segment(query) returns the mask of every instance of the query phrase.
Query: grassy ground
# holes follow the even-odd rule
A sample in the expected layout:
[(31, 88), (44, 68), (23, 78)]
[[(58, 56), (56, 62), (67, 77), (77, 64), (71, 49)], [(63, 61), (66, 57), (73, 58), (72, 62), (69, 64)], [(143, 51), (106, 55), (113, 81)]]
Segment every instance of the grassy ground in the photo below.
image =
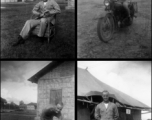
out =
[(34, 120), (35, 115), (34, 117), (34, 114), (33, 116), (29, 115), (31, 116), (26, 115), (12, 114), (7, 114), (3, 113), (5, 114), (1, 114), (1, 120)]
[(137, 18), (135, 18), (132, 25), (123, 29), (121, 29), (115, 34), (113, 38), (108, 44), (101, 41), (99, 39), (97, 35), (97, 24), (99, 17), (104, 16), (105, 16), (105, 7), (103, 4), (103, 0), (81, 0), (79, 1), (78, 2), (78, 58), (133, 58), (137, 59), (144, 58), (151, 58), (151, 0), (131, 0), (133, 1), (137, 1), (138, 7), (138, 9)]
[(4, 110), (6, 111), (2, 110), (4, 111), (0, 113), (9, 113), (13, 114), (11, 113), (16, 114), (25, 114), (32, 115), (36, 115), (36, 110), (30, 110), (18, 111), (14, 110), (16, 111), (12, 110)]
[(33, 7), (36, 3), (30, 2), (31, 3), (19, 4), (1, 4), (2, 7), (6, 7), (5, 9), (1, 9), (1, 58), (74, 58), (75, 56), (75, 26), (74, 11), (66, 10), (65, 9), (65, 4), (60, 4), (61, 9), (62, 13), (57, 16), (57, 20), (58, 20), (57, 25), (57, 29), (56, 39), (51, 41), (49, 45), (47, 42), (43, 44), (35, 38), (33, 37), (28, 39), (25, 44), (17, 46), (18, 47), (12, 47), (12, 44), (17, 41), (17, 37), (21, 30), (26, 20), (30, 18), (31, 16), (31, 11)]

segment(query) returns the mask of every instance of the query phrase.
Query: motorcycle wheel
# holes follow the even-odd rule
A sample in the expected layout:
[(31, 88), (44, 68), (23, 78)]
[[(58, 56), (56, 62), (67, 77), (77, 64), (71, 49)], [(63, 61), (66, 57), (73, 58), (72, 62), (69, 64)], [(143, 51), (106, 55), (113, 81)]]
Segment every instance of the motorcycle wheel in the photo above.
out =
[(114, 32), (114, 28), (115, 28), (113, 16), (111, 14), (107, 14), (104, 18), (100, 18), (98, 21), (97, 28), (97, 33), (100, 40), (106, 43), (110, 41), (112, 39)]

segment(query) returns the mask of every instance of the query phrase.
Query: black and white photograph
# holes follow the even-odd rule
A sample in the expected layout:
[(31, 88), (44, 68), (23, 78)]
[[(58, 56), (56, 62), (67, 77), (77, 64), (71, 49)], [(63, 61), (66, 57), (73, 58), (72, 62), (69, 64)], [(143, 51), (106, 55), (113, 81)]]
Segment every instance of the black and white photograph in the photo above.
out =
[(134, 58), (146, 58), (150, 59), (151, 57), (151, 0), (78, 0), (77, 6), (78, 28), (77, 33), (78, 31), (78, 44), (77, 48), (78, 54), (78, 58)]
[(75, 49), (76, 45), (75, 40), (75, 31), (75, 0), (1, 0), (1, 58), (5, 59), (26, 58), (38, 58), (42, 59), (47, 58), (59, 59), (66, 58), (75, 58)]
[(77, 69), (77, 120), (151, 120), (151, 61), (78, 61)]
[(1, 113), (0, 111), (1, 120), (75, 120), (75, 61), (1, 61), (1, 94), (0, 98), (1, 104)]

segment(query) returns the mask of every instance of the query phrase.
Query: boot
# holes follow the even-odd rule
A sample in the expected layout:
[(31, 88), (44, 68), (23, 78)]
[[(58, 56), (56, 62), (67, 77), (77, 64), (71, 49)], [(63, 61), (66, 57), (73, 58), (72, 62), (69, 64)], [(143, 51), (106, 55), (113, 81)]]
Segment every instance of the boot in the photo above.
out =
[(45, 37), (41, 37), (37, 36), (37, 37), (42, 44), (44, 44), (46, 40), (46, 38)]
[(25, 41), (19, 34), (18, 39), (18, 41), (12, 45), (14, 46), (14, 47), (19, 45), (20, 44), (24, 44), (25, 42)]

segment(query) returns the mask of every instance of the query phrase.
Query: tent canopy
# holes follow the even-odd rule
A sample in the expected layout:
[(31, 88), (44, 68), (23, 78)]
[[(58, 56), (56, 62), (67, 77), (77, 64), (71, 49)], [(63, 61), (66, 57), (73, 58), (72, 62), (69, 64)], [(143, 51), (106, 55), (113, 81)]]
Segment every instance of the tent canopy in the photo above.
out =
[(100, 81), (92, 75), (86, 70), (79, 68), (78, 69), (78, 90), (77, 95), (80, 96), (87, 96), (100, 95), (100, 91), (101, 92), (105, 90), (109, 91), (109, 92), (111, 95), (111, 97), (114, 96), (113, 98), (118, 100), (120, 103), (128, 105), (133, 107), (137, 107), (145, 109), (150, 108), (150, 107), (137, 100), (122, 92)]

